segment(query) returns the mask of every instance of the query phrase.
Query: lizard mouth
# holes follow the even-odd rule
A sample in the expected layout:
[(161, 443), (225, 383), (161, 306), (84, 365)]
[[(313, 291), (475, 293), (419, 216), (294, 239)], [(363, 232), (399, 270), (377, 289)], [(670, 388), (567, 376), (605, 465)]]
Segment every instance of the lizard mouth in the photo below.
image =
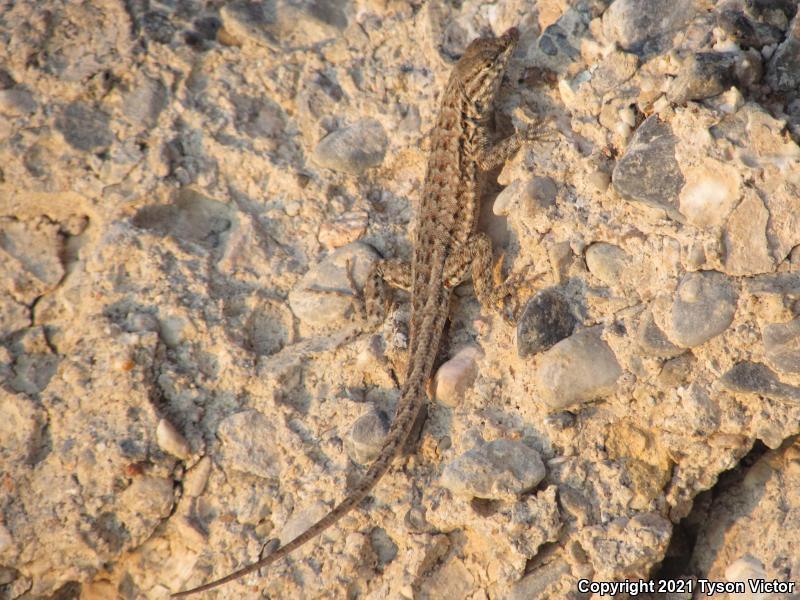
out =
[(510, 44), (516, 44), (519, 38), (519, 30), (515, 27), (511, 27), (500, 37), (504, 38)]

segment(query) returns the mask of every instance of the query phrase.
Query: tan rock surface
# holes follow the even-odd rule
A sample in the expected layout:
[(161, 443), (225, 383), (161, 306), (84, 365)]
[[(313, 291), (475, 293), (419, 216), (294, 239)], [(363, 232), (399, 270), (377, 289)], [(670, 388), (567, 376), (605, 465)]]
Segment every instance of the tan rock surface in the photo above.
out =
[[(766, 572), (769, 577), (800, 581), (791, 499), (798, 463), (788, 440), (800, 433), (800, 332), (800, 98), (793, 82), (799, 26), (790, 1), (760, 12), (756, 3), (682, 1), (673, 19), (652, 19), (664, 0), (573, 3), (556, 0), (457, 3), (348, 0), (341, 2), (93, 1), (8, 2), (0, 11), (0, 500), (0, 596), (161, 598), (249, 563), (332, 506), (356, 479), (395, 405), (407, 347), (408, 297), (399, 291), (383, 325), (362, 332), (353, 305), (345, 258), (356, 257), (356, 283), (376, 256), (407, 258), (437, 101), (454, 59), (480, 33), (518, 27), (522, 36), (500, 96), (496, 126), (502, 135), (523, 130), (538, 115), (549, 129), (488, 178), (481, 224), (505, 254), (505, 268), (532, 284), (508, 309), (519, 317), (537, 289), (559, 295), (559, 320), (531, 319), (526, 335), (549, 343), (520, 357), (515, 328), (498, 315), (482, 314), (468, 284), (457, 288), (442, 363), (467, 346), (475, 349), (443, 403), (431, 402), (418, 442), (359, 509), (286, 561), (220, 589), (217, 598), (577, 598), (578, 579), (651, 577), (682, 559), (683, 576), (723, 577), (727, 573)], [(476, 447), (497, 442), (543, 460), (544, 480), (492, 498), (461, 498), (441, 484), (444, 467)], [(681, 546), (705, 496), (723, 478), (695, 546)], [(755, 446), (760, 458), (741, 486), (725, 485), (726, 475)], [(479, 474), (489, 490), (513, 464), (500, 457)], [(673, 106), (666, 94), (677, 79), (687, 101)], [(693, 79), (692, 64), (711, 69), (708, 87)], [(686, 60), (721, 51), (726, 60)], [(354, 422), (373, 423), (352, 440)]]

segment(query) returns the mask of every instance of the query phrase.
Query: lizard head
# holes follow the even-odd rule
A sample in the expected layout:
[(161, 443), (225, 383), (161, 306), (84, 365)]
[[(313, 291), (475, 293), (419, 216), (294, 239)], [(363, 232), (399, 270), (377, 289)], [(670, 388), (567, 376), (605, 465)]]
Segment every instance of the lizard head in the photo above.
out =
[(471, 110), (473, 118), (488, 118), (495, 98), (510, 58), (516, 46), (519, 36), (518, 30), (512, 27), (501, 36), (479, 38), (470, 43), (454, 68), (451, 81), (460, 87)]

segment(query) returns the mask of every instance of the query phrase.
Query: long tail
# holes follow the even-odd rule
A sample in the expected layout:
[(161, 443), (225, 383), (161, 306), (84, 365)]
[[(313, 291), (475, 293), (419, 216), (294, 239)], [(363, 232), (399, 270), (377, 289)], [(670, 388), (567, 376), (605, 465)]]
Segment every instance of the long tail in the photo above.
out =
[(356, 488), (324, 517), (304, 532), (265, 558), (212, 582), (184, 591), (172, 594), (173, 598), (182, 597), (208, 590), (232, 581), (276, 562), (318, 535), (338, 521), (365, 498), (387, 471), (406, 443), (423, 402), (424, 393), (420, 384), (403, 389), (399, 406), (380, 454), (373, 462), (365, 475)]

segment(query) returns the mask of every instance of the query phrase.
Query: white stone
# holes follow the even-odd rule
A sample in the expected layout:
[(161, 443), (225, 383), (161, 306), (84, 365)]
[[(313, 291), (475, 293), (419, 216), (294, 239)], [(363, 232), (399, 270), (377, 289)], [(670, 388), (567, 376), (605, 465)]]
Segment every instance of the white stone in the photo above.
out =
[(162, 418), (157, 425), (156, 436), (159, 447), (166, 452), (183, 460), (185, 460), (191, 457), (191, 448), (184, 436), (166, 419)]
[(447, 406), (454, 407), (460, 404), (465, 393), (474, 382), (478, 372), (477, 362), (482, 358), (483, 352), (477, 346), (466, 346), (458, 351), (453, 357), (442, 365), (437, 372), (434, 380), (435, 398)]

